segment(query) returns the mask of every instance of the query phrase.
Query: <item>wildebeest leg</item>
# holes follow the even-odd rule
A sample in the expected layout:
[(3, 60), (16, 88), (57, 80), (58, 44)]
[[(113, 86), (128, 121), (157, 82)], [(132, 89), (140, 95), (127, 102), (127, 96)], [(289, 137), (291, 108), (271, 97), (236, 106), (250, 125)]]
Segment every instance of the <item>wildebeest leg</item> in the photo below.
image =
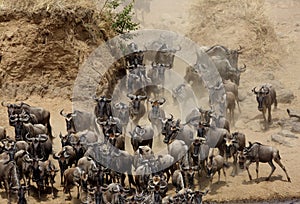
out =
[(276, 168), (273, 163), (272, 160), (267, 163), (271, 166), (272, 169), (270, 174), (266, 179), (266, 181), (268, 181), (275, 170)]
[(268, 128), (268, 123), (266, 117), (266, 109), (264, 108), (262, 112), (263, 114), (264, 123), (265, 129), (266, 131)]
[(222, 168), (225, 179), (225, 183), (227, 181), (226, 177), (226, 173), (224, 165)]
[(245, 165), (245, 167), (248, 173), (249, 179), (250, 180), (252, 180), (252, 177), (249, 170), (249, 167), (251, 163), (249, 162), (248, 161)]
[(77, 185), (77, 198), (78, 200), (80, 196), (79, 189), (79, 187), (81, 186)]
[(259, 165), (259, 161), (256, 161), (256, 175), (257, 175), (256, 179), (258, 179)]
[(268, 123), (271, 123), (272, 118), (271, 115), (271, 105), (268, 109)]
[(291, 180), (287, 173), (285, 166), (281, 163), (280, 159), (277, 159), (277, 158), (273, 160), (282, 168), (286, 175), (288, 182), (291, 182)]
[(233, 178), (237, 173), (237, 154), (236, 152), (233, 156), (233, 169), (231, 175)]
[(221, 170), (218, 170), (218, 182), (217, 182), (219, 185), (220, 179)]

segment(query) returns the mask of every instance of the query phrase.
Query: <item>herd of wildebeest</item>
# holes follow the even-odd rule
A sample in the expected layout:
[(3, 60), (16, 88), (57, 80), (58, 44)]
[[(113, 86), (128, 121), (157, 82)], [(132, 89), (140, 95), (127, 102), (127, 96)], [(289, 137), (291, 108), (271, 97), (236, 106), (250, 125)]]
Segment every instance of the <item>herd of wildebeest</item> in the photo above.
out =
[[(229, 115), (219, 115), (212, 104), (210, 109), (195, 107), (187, 116), (185, 122), (175, 118), (171, 113), (166, 114), (162, 106), (166, 101), (159, 87), (164, 85), (165, 71), (173, 68), (174, 54), (181, 49), (171, 49), (165, 44), (157, 51), (149, 69), (144, 62), (144, 51), (138, 50), (136, 43), (132, 43), (127, 46), (132, 51), (125, 58), (127, 72), (125, 95), (130, 99), (128, 104), (121, 101), (113, 101), (110, 96), (91, 96), (95, 101), (95, 109), (91, 113), (78, 110), (66, 114), (62, 107), (60, 114), (65, 118), (67, 134), (53, 137), (50, 122), (50, 112), (41, 107), (34, 107), (23, 102), (15, 104), (2, 101), (2, 106), (7, 108), (9, 124), (14, 128), (15, 136), (8, 136), (4, 128), (0, 128), (0, 185), (5, 188), (8, 202), (13, 198), (18, 200), (18, 203), (26, 203), (26, 198), (32, 194), (31, 186), (36, 186), (37, 200), (46, 194), (45, 189), (51, 187), (54, 199), (56, 195), (54, 186), (56, 174), (60, 174), (60, 184), (66, 197), (72, 198), (71, 188), (77, 187), (77, 198), (83, 202), (104, 203), (202, 203), (202, 196), (206, 195), (211, 187), (214, 175), (218, 172), (218, 181), (220, 181), (220, 171), (226, 176), (226, 169), (232, 166), (231, 176), (237, 175), (237, 169), (245, 167), (251, 180), (249, 165), (255, 162), (257, 166), (256, 172), (258, 177), (258, 162), (267, 162), (271, 167), (271, 172), (267, 178), (268, 181), (275, 170), (274, 161), (282, 168), (286, 175), (288, 181), (292, 181), (280, 160), (279, 151), (273, 147), (254, 142), (246, 146), (246, 136), (241, 132), (230, 132), (230, 125), (234, 124), (234, 113), (235, 105), (239, 105), (238, 88), (241, 74), (247, 66), (238, 69), (238, 57), (242, 52), (242, 48), (231, 50), (223, 46), (218, 45), (203, 49), (214, 63), (223, 81), (219, 87), (212, 87), (218, 89), (224, 86), (226, 93), (224, 100), (217, 103), (224, 103)], [(271, 84), (264, 84), (252, 90), (257, 99), (258, 110), (262, 112), (266, 129), (271, 121), (271, 105), (277, 106), (276, 93)], [(187, 68), (185, 77), (186, 83), (173, 90), (173, 100), (178, 100), (184, 93), (184, 88), (189, 85), (197, 90), (199, 86), (206, 86), (201, 79), (198, 63), (193, 66)], [(157, 135), (163, 136), (162, 142), (167, 148), (167, 154), (158, 155), (152, 150), (153, 138)], [(202, 186), (203, 191), (194, 185), (195, 177), (202, 177), (208, 180), (209, 186)], [(125, 134), (129, 134), (134, 154), (130, 154), (125, 148)], [(57, 152), (53, 152), (53, 140), (61, 140), (61, 149)], [(148, 125), (141, 125), (140, 121), (144, 116), (148, 117)], [(169, 182), (170, 180), (176, 191), (175, 196), (168, 192), (172, 187)], [(127, 175), (129, 181), (124, 184)], [(269, 118), (265, 117), (267, 110)], [(152, 85), (147, 86), (150, 80)], [(147, 108), (148, 103), (151, 107)]]

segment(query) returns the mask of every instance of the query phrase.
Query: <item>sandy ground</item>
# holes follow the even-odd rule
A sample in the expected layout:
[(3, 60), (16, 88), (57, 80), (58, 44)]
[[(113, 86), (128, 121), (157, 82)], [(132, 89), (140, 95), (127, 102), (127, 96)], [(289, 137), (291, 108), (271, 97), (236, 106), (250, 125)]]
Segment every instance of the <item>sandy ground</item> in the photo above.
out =
[[(300, 175), (299, 171), (300, 167), (300, 160), (298, 147), (300, 144), (300, 139), (290, 139), (291, 146), (286, 146), (275, 143), (271, 141), (271, 135), (281, 130), (278, 125), (272, 125), (269, 131), (263, 131), (253, 127), (253, 123), (258, 123), (263, 119), (258, 111), (257, 112), (255, 99), (250, 90), (258, 83), (264, 83), (264, 79), (263, 72), (255, 71), (249, 69), (242, 76), (241, 83), (244, 81), (250, 82), (242, 85), (241, 92), (249, 97), (247, 101), (241, 103), (243, 113), (239, 114), (237, 110), (238, 120), (232, 131), (240, 131), (245, 133), (248, 141), (258, 141), (265, 144), (274, 146), (280, 150), (282, 161), (291, 177), (292, 183), (287, 182), (286, 178), (282, 170), (278, 167), (274, 173), (270, 181), (264, 181), (270, 170), (269, 164), (260, 164), (258, 182), (253, 181), (249, 181), (246, 171), (240, 171), (236, 177), (230, 177), (231, 167), (227, 171), (227, 177), (221, 176), (221, 181), (218, 185), (215, 178), (209, 194), (203, 200), (214, 202), (226, 202), (230, 203), (241, 200), (252, 202), (255, 200), (275, 200), (275, 204), (284, 199), (300, 198)], [(275, 122), (283, 118), (288, 118), (286, 112), (286, 108), (292, 108), (300, 110), (299, 99), (300, 92), (299, 71), (300, 58), (298, 57), (300, 53), (300, 2), (296, 0), (288, 0), (279, 2), (275, 0), (267, 0), (265, 4), (265, 13), (273, 24), (277, 35), (280, 40), (281, 45), (287, 50), (286, 56), (283, 56), (280, 62), (280, 67), (272, 72), (275, 78), (292, 91), (296, 97), (291, 104), (279, 104), (278, 109), (273, 112), (273, 118)], [(151, 10), (158, 11), (162, 15), (145, 14), (145, 21), (143, 25), (146, 28), (162, 28), (178, 32), (184, 35), (188, 29), (191, 22), (188, 22), (189, 16), (188, 9), (196, 2), (192, 1), (176, 1), (166, 0), (162, 1), (156, 0), (151, 1)], [(58, 114), (61, 109), (68, 111), (72, 111), (72, 105), (71, 101), (63, 100), (59, 98), (50, 100), (33, 96), (25, 102), (37, 106), (41, 106), (51, 111), (51, 120), (54, 135), (58, 136), (60, 132), (65, 133), (65, 128), (64, 118)], [(27, 203), (70, 203), (70, 201), (66, 201), (59, 183), (59, 177), (57, 177), (56, 187), (58, 191), (57, 196), (53, 201), (49, 194), (45, 195), (41, 201), (38, 200), (33, 186)], [(6, 127), (9, 135), (14, 136), (13, 128), (8, 126), (6, 109), (3, 106), (0, 110), (1, 119), (0, 125)], [(196, 178), (196, 183), (199, 189), (204, 189), (207, 187), (207, 181), (202, 178)], [(58, 151), (61, 147), (58, 138), (54, 140), (54, 152)], [(3, 190), (0, 193), (0, 203), (5, 202), (5, 194)], [(250, 166), (251, 174), (255, 177), (255, 166), (254, 164)], [(165, 107), (169, 112), (176, 107)], [(249, 118), (253, 118), (253, 122), (245, 123)], [(9, 100), (14, 103), (13, 99), (2, 98), (2, 100)], [(154, 150), (161, 148), (157, 141), (157, 145)], [(71, 203), (78, 203), (74, 198)], [(73, 196), (77, 190), (73, 189)], [(127, 148), (131, 148), (127, 143)]]

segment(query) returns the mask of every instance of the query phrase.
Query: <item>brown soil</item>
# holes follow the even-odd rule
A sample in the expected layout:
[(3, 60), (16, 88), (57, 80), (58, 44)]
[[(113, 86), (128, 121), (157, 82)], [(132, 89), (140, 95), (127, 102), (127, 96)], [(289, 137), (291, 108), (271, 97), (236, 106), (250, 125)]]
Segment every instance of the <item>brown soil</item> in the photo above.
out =
[[(248, 141), (258, 141), (265, 144), (274, 146), (280, 150), (282, 160), (292, 180), (291, 184), (287, 182), (284, 174), (278, 165), (270, 181), (262, 181), (270, 172), (269, 164), (260, 164), (258, 183), (249, 181), (247, 171), (240, 171), (237, 177), (230, 177), (231, 168), (227, 170), (227, 179), (221, 174), (221, 181), (218, 185), (215, 178), (210, 192), (204, 199), (208, 201), (222, 202), (268, 200), (278, 201), (284, 199), (300, 198), (300, 175), (298, 171), (300, 167), (300, 158), (298, 154), (299, 139), (289, 139), (291, 146), (285, 146), (271, 141), (271, 135), (281, 130), (280, 126), (275, 122), (287, 117), (286, 108), (292, 108), (300, 110), (299, 100), (300, 90), (299, 76), (300, 32), (300, 3), (296, 0), (277, 1), (273, 0), (248, 0), (236, 1), (224, 0), (220, 1), (212, 0), (177, 1), (167, 0), (163, 1), (153, 0), (151, 4), (151, 12), (146, 14), (142, 27), (149, 28), (157, 28), (175, 31), (187, 36), (201, 45), (208, 45), (221, 44), (233, 49), (239, 45), (246, 47), (239, 64), (247, 63), (247, 71), (242, 74), (240, 89), (242, 94), (246, 99), (241, 103), (242, 113), (236, 112), (238, 119), (233, 130), (245, 133)], [(47, 5), (40, 3), (32, 7), (32, 1), (22, 4), (15, 0), (10, 6), (0, 1), (0, 49), (2, 56), (0, 64), (0, 86), (1, 100), (13, 102), (23, 100), (28, 103), (37, 106), (41, 106), (51, 111), (51, 119), (54, 135), (58, 136), (59, 132), (65, 132), (64, 119), (59, 115), (59, 111), (64, 108), (67, 112), (72, 110), (72, 103), (69, 99), (72, 94), (72, 89), (79, 67), (88, 55), (94, 49), (105, 39), (113, 35), (106, 25), (96, 23), (92, 20), (95, 14), (90, 4), (83, 0), (74, 8), (69, 4), (63, 9), (57, 4), (46, 11)], [(269, 81), (277, 86), (282, 86), (292, 91), (296, 98), (289, 104), (279, 103), (278, 109), (272, 113), (274, 122), (269, 131), (260, 130), (261, 114), (257, 111), (255, 97), (250, 93), (253, 87)], [(53, 201), (49, 193), (42, 199), (41, 203), (69, 203), (64, 196), (57, 177), (56, 187), (58, 191), (57, 197)], [(1, 118), (0, 125), (7, 128), (8, 135), (14, 136), (13, 129), (8, 124), (6, 108), (2, 107), (0, 111)], [(28, 203), (39, 203), (36, 194), (31, 189), (31, 194), (28, 198)], [(207, 187), (204, 179), (196, 179), (202, 189)], [(59, 140), (54, 139), (54, 151), (58, 151), (60, 147)], [(0, 193), (0, 203), (4, 201), (6, 197), (3, 189)], [(255, 164), (250, 166), (251, 173), (255, 178)], [(76, 192), (75, 187), (72, 192), (75, 197)], [(173, 111), (168, 106), (168, 112)]]

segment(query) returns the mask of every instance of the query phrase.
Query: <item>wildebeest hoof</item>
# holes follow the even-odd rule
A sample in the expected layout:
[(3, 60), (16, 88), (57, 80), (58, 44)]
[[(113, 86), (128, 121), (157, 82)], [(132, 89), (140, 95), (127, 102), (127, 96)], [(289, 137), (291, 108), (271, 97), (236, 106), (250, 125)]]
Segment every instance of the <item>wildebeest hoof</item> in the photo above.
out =
[(234, 177), (235, 177), (235, 174), (232, 173), (231, 176)]

